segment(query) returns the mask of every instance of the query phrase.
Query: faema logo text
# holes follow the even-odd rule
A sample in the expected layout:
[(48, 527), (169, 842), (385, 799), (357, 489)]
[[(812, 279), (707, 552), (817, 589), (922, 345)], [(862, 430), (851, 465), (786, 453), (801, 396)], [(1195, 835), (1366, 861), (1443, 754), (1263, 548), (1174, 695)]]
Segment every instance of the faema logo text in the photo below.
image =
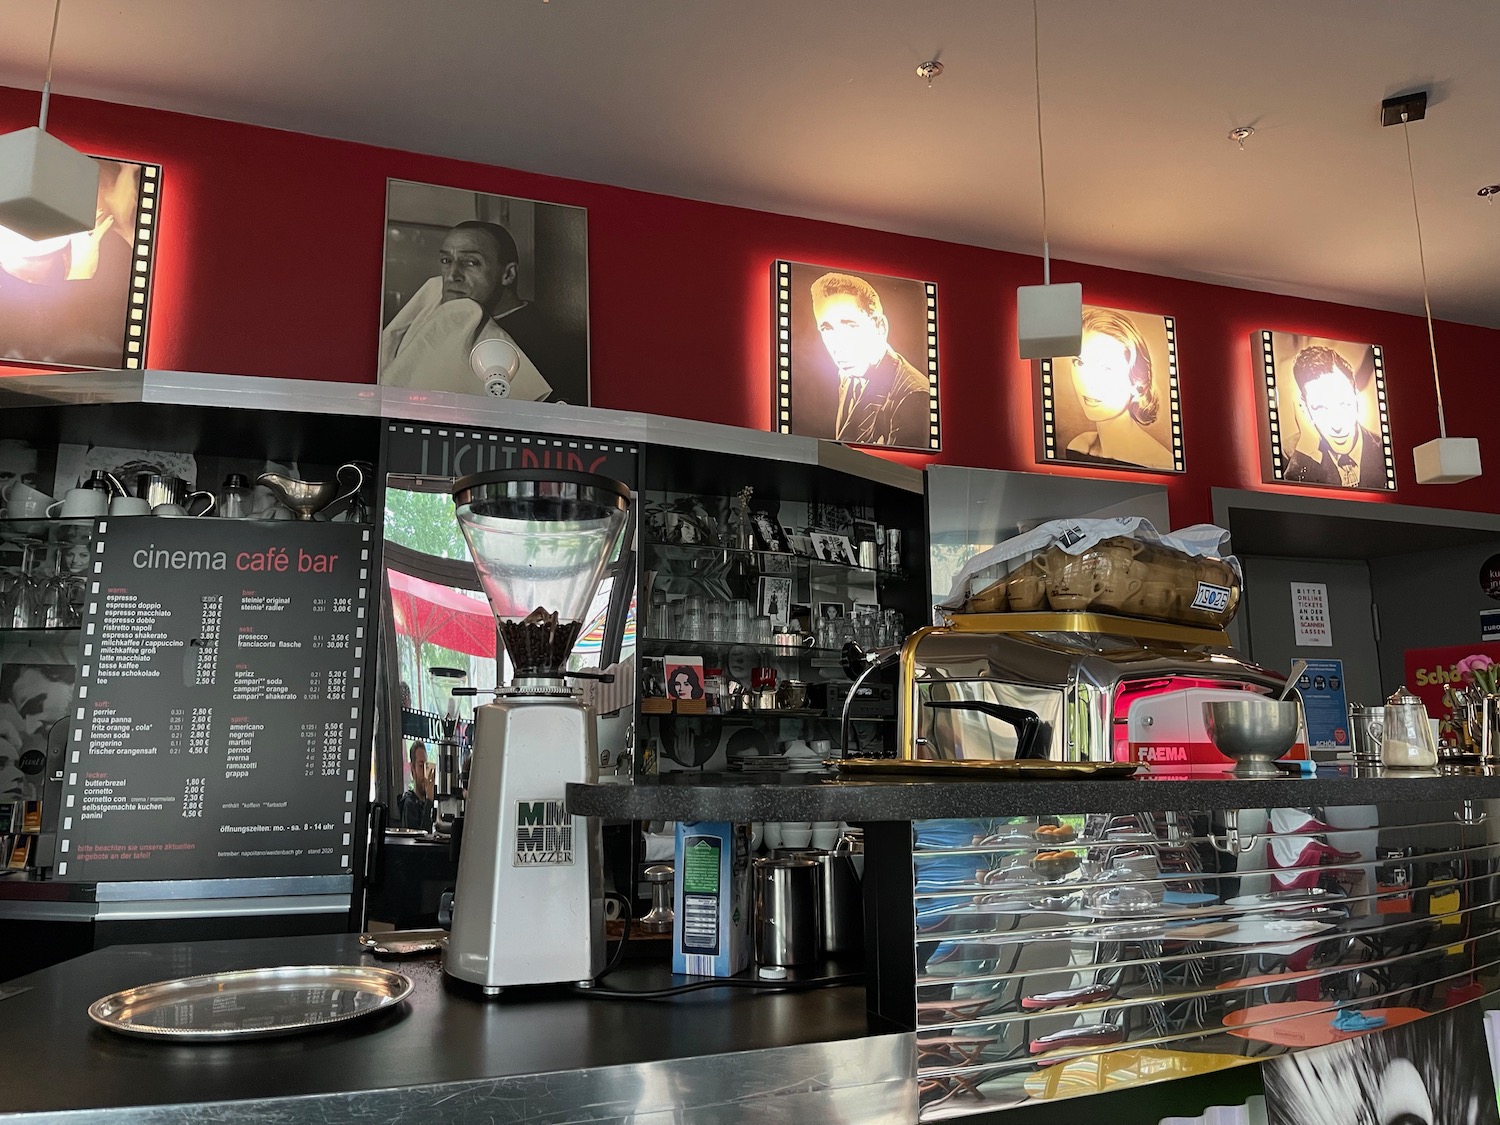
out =
[(573, 819), (566, 813), (562, 799), (517, 800), (516, 807), (516, 837), (513, 866), (570, 865), (574, 862)]

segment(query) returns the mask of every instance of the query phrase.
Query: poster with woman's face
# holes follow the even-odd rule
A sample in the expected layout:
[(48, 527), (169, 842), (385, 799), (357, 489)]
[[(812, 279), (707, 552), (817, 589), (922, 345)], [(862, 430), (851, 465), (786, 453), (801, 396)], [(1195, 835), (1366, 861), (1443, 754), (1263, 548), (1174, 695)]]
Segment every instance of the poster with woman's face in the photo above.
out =
[(773, 335), (776, 357), (773, 420), (778, 432), (833, 440), (849, 444), (929, 451), (939, 449), (937, 326), (937, 297), (934, 283), (830, 266), (778, 261), (773, 264)]
[(1296, 333), (1260, 331), (1253, 340), (1263, 385), (1260, 401), (1263, 480), (1274, 483), (1291, 483), (1333, 488), (1390, 491), (1396, 486), (1385, 386), (1383, 351), (1378, 345), (1329, 339)]
[(160, 166), (95, 157), (100, 173), (94, 228), (84, 233), (34, 242), (0, 227), (0, 360), (65, 367), (141, 369), (144, 365), (152, 264), (158, 214)]
[(1041, 461), (1099, 465), (1120, 469), (1162, 472), (1184, 472), (1175, 324), (1173, 317), (1084, 305), (1081, 354), (1037, 361), (1037, 455)]

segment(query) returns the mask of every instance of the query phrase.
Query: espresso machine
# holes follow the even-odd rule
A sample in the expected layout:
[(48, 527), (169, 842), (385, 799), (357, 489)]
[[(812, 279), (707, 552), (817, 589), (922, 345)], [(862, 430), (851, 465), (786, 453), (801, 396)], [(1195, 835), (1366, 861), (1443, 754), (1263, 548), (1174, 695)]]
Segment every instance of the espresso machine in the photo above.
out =
[(565, 785), (597, 779), (595, 715), (568, 680), (576, 675), (562, 668), (577, 639), (627, 519), (630, 490), (619, 482), (583, 471), (507, 469), (476, 474), (458, 480), (453, 487), (456, 515), (513, 668), (513, 680), (496, 690), (494, 701), (476, 707), (462, 842), (444, 971), (493, 995), (510, 986), (563, 982), (590, 983), (603, 967), (602, 853), (599, 825), (564, 811)]

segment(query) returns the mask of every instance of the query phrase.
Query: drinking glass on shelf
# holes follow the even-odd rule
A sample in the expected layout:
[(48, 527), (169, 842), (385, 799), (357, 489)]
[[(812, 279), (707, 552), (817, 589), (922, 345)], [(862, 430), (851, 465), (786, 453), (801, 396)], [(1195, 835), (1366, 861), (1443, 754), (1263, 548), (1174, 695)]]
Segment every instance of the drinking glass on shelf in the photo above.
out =
[(740, 643), (753, 643), (751, 615), (749, 601), (745, 599), (736, 599), (731, 604), (731, 614), (730, 635), (727, 639)]
[(761, 615), (754, 618), (753, 623), (753, 643), (760, 645), (771, 645), (773, 640), (773, 628), (772, 619), (767, 615)]
[(701, 599), (689, 598), (684, 605), (678, 636), (681, 640), (702, 641), (707, 639), (707, 624)]
[(887, 609), (884, 614), (884, 645), (889, 646), (900, 644), (906, 637), (903, 617), (898, 609)]
[(707, 610), (707, 624), (706, 641), (720, 642), (732, 639), (729, 635), (729, 616), (728, 603), (720, 601), (713, 601), (708, 603)]
[(0, 607), (0, 626), (22, 629), (45, 627), (47, 618), (45, 565), (47, 557), (46, 546), (40, 543), (29, 543), (25, 546), (21, 568), (10, 586)]

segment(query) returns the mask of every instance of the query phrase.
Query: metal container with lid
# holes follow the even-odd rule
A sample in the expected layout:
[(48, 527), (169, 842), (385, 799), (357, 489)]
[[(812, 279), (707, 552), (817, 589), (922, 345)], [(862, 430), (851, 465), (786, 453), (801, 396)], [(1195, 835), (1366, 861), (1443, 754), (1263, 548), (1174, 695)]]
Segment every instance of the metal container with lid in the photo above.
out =
[(818, 862), (803, 854), (760, 858), (755, 861), (755, 949), (757, 962), (763, 965), (795, 966), (816, 961), (819, 956), (822, 937)]

